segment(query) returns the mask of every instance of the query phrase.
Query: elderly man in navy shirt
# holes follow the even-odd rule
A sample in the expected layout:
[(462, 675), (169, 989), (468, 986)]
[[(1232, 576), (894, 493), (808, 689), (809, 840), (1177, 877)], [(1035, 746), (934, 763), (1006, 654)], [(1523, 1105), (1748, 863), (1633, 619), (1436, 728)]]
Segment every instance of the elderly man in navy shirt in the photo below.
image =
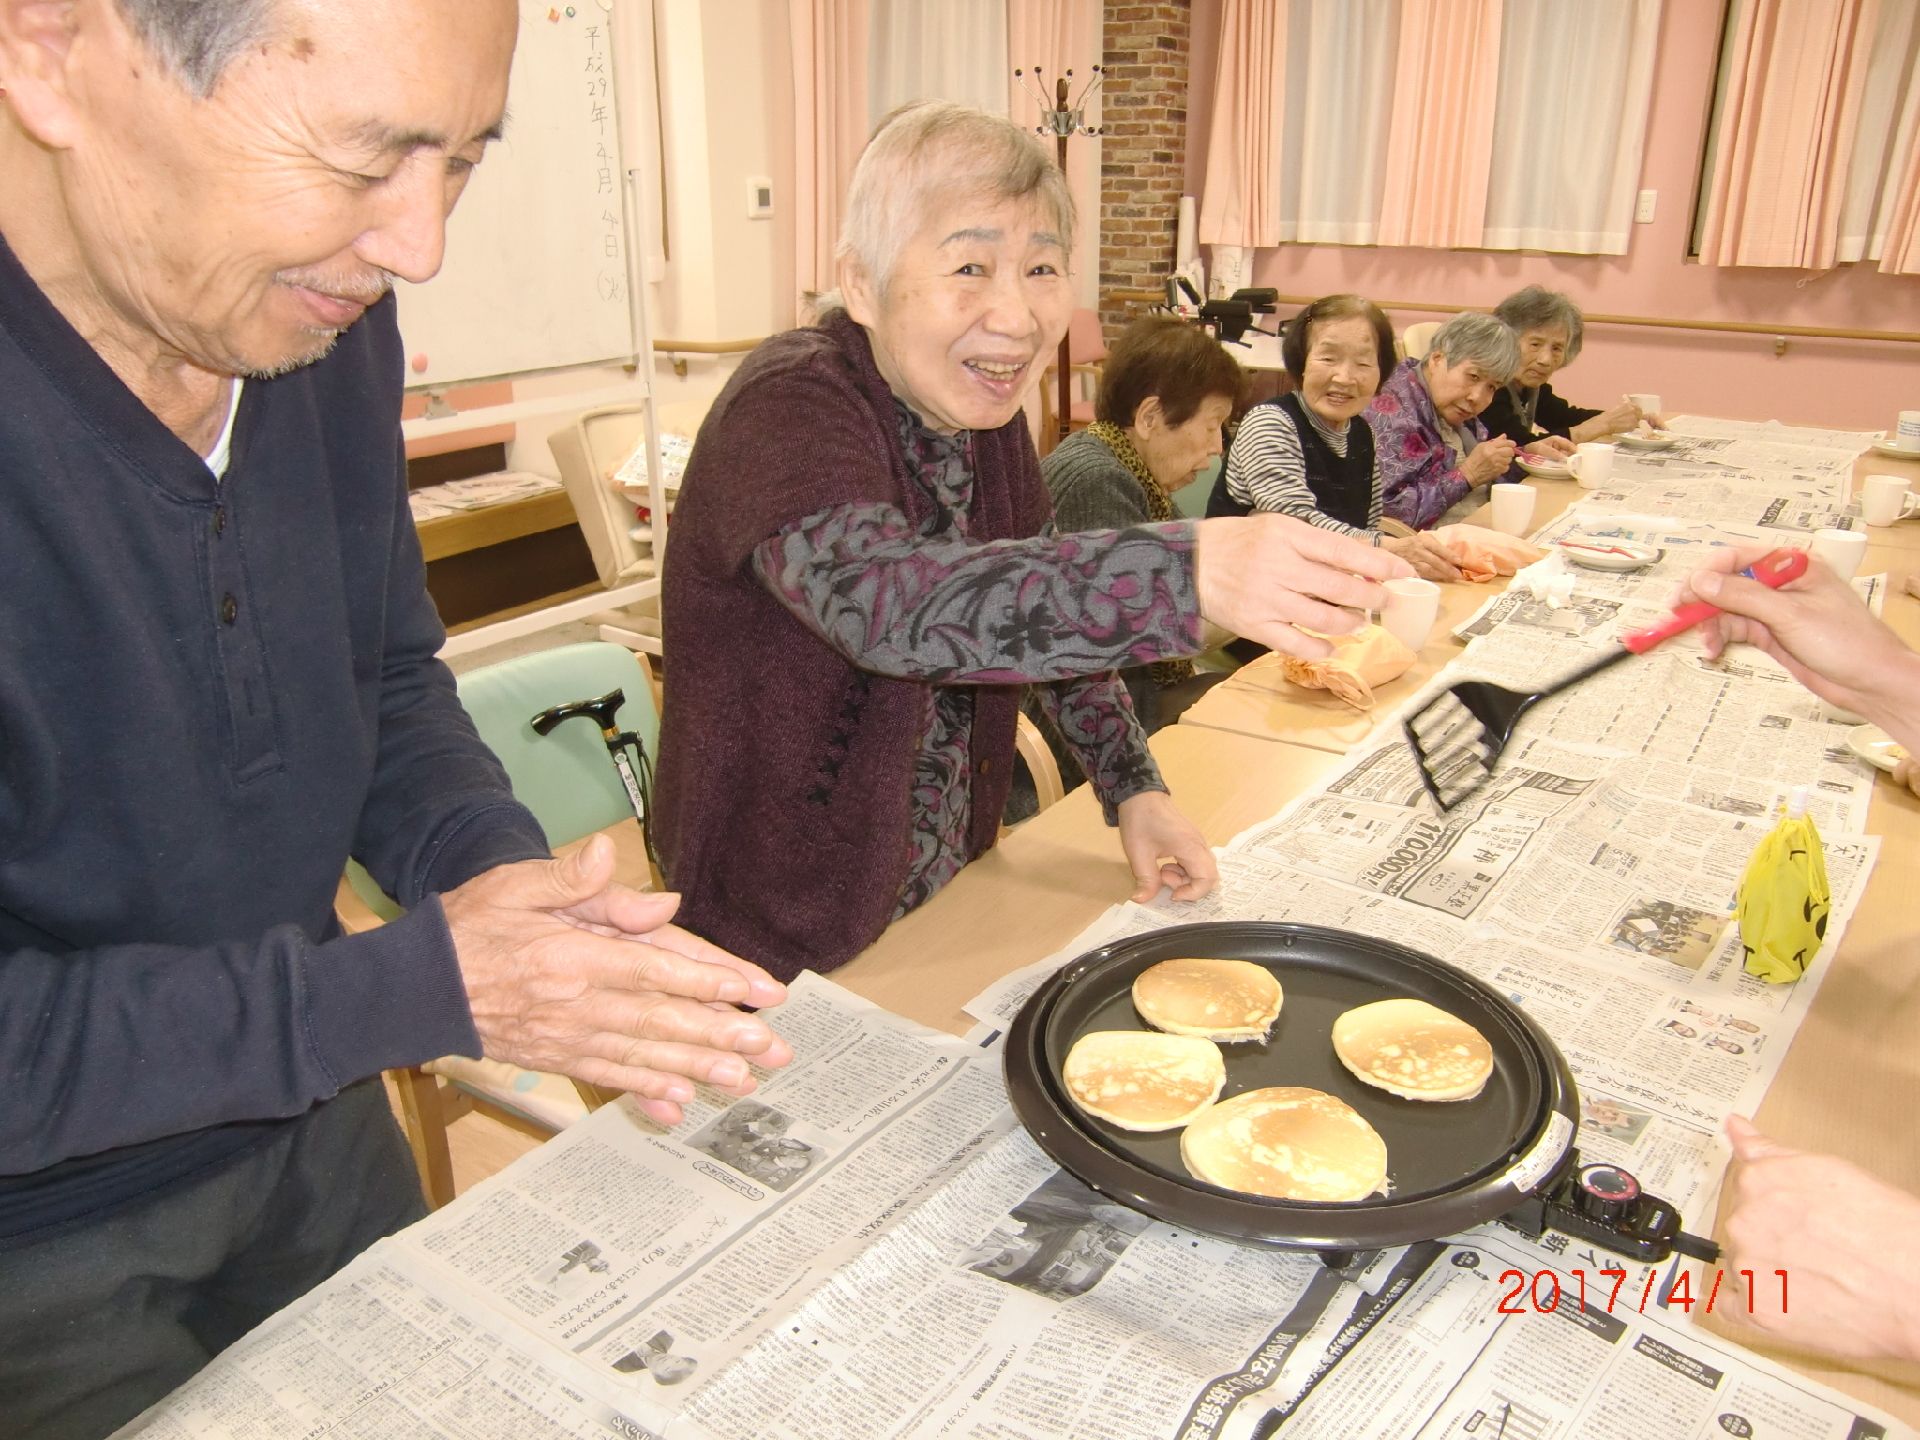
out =
[[(422, 1209), (416, 1178), (385, 1103), (377, 1072), (447, 1053), (489, 1056), (633, 1091), (666, 1124), (700, 1080), (746, 1094), (750, 1068), (791, 1058), (764, 1021), (735, 1007), (777, 1004), (784, 992), (764, 972), (667, 924), (676, 900), (616, 887), (605, 841), (559, 863), (457, 704), (409, 515), (398, 426), (402, 365), (389, 285), (439, 268), (446, 217), (502, 121), (518, 8), (509, 0), (0, 0), (0, 847), (0, 1426), (12, 1437), (102, 1435), (181, 1382), (219, 1349)], [(378, 932), (343, 938), (330, 903), (347, 856), (359, 857), (409, 912)]]

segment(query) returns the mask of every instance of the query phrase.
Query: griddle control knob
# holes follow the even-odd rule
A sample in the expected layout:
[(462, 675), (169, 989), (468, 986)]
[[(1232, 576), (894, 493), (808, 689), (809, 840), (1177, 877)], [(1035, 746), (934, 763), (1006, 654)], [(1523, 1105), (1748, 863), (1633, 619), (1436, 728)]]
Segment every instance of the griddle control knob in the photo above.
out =
[(1578, 1173), (1577, 1206), (1582, 1214), (1606, 1224), (1615, 1224), (1630, 1210), (1642, 1193), (1634, 1175), (1612, 1164), (1596, 1163), (1581, 1167)]

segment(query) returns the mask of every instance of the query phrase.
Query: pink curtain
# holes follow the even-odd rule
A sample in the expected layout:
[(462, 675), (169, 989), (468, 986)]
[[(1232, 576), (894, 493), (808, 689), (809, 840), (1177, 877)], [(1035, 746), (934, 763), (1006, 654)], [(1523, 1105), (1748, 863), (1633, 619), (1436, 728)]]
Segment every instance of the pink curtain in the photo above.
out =
[(1436, 247), (1478, 247), (1483, 242), (1499, 74), (1503, 4), (1498, 0), (1406, 0), (1401, 14), (1383, 194), (1376, 244)]
[(1277, 245), (1280, 241), (1280, 197), (1281, 129), (1288, 21), (1288, 0), (1222, 0), (1220, 38), (1204, 187), (1198, 216), (1197, 237), (1201, 243), (1248, 247)]
[(1897, 193), (1880, 261), (1881, 270), (1888, 273), (1920, 275), (1920, 142), (1909, 148), (1906, 169)]
[[(1101, 0), (1007, 0), (1006, 13), (1009, 115), (1017, 124), (1038, 126), (1038, 106), (1026, 85), (1011, 76), (1014, 69), (1025, 70), (1030, 81), (1035, 65), (1043, 71), (1043, 89), (1050, 103), (1055, 93), (1054, 81), (1072, 69), (1071, 95), (1077, 97), (1094, 77), (1091, 69), (1103, 59)], [(1096, 296), (1101, 215), (1098, 140), (1078, 135), (1069, 141), (1067, 173), (1077, 212), (1077, 230), (1071, 263), (1082, 305), (1092, 305)], [(1096, 90), (1086, 106), (1085, 124), (1095, 126), (1100, 121), (1100, 93)], [(1055, 143), (1051, 135), (1044, 140), (1051, 153)]]
[(1701, 260), (1712, 264), (1825, 268), (1834, 264), (1847, 175), (1880, 0), (1743, 0), (1727, 60), (1726, 83), (1700, 240)]
[(834, 254), (839, 237), (843, 206), (852, 170), (868, 137), (868, 0), (788, 0), (794, 69), (795, 237), (796, 282), (800, 294), (828, 290), (836, 284)]

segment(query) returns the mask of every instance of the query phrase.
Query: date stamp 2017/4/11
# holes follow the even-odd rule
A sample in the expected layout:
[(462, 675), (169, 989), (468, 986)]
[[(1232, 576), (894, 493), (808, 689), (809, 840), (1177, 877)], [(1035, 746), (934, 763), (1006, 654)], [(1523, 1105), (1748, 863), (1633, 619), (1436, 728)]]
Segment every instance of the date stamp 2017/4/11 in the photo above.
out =
[(1627, 1269), (1605, 1268), (1592, 1272), (1595, 1281), (1589, 1306), (1588, 1270), (1576, 1267), (1566, 1272), (1573, 1285), (1567, 1286), (1554, 1270), (1525, 1271), (1507, 1268), (1497, 1277), (1504, 1289), (1497, 1308), (1500, 1314), (1554, 1313), (1564, 1301), (1581, 1309), (1600, 1309), (1608, 1313), (1630, 1309), (1645, 1313), (1650, 1303), (1690, 1313), (1697, 1304), (1705, 1315), (1713, 1313), (1717, 1303), (1722, 1309), (1744, 1307), (1745, 1313), (1754, 1314), (1756, 1287), (1767, 1291), (1777, 1279), (1782, 1314), (1788, 1310), (1788, 1273), (1785, 1269), (1757, 1272), (1746, 1269), (1729, 1272), (1717, 1268), (1702, 1276), (1699, 1294), (1695, 1290), (1691, 1272), (1682, 1268), (1668, 1292), (1655, 1293), (1656, 1272), (1649, 1268), (1639, 1293), (1622, 1292), (1631, 1273)]

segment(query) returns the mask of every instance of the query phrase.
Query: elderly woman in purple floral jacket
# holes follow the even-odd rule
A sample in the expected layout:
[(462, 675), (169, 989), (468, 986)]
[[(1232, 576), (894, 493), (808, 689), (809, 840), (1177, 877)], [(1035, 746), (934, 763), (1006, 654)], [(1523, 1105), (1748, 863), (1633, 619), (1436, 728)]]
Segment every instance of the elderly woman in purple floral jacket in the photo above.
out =
[(1477, 419), (1520, 366), (1516, 336), (1501, 320), (1487, 314), (1461, 313), (1438, 330), (1424, 359), (1403, 359), (1369, 406), (1367, 419), (1374, 433), (1384, 514), (1417, 530), (1431, 530), (1485, 501), (1487, 487), (1506, 476), (1518, 447), (1506, 435), (1490, 436)]
[(1005, 799), (1021, 685), (1036, 683), (1117, 829), (1141, 899), (1168, 883), (1180, 899), (1204, 895), (1216, 876), (1207, 842), (1173, 806), (1114, 670), (1197, 653), (1205, 616), (1282, 651), (1323, 655), (1326, 643), (1294, 627), (1344, 634), (1406, 563), (1367, 545), (1278, 516), (1168, 522), (1057, 536), (1021, 406), (1063, 336), (1074, 301), (1067, 269), (1074, 213), (1062, 176), (1029, 134), (1005, 119), (937, 102), (895, 112), (871, 141), (852, 178), (839, 261), (840, 289), (818, 325), (773, 338), (750, 355), (713, 406), (692, 453), (663, 574), (665, 697), (655, 817), (669, 881), (684, 893), (680, 923), (785, 975), (842, 964), (994, 842)]

